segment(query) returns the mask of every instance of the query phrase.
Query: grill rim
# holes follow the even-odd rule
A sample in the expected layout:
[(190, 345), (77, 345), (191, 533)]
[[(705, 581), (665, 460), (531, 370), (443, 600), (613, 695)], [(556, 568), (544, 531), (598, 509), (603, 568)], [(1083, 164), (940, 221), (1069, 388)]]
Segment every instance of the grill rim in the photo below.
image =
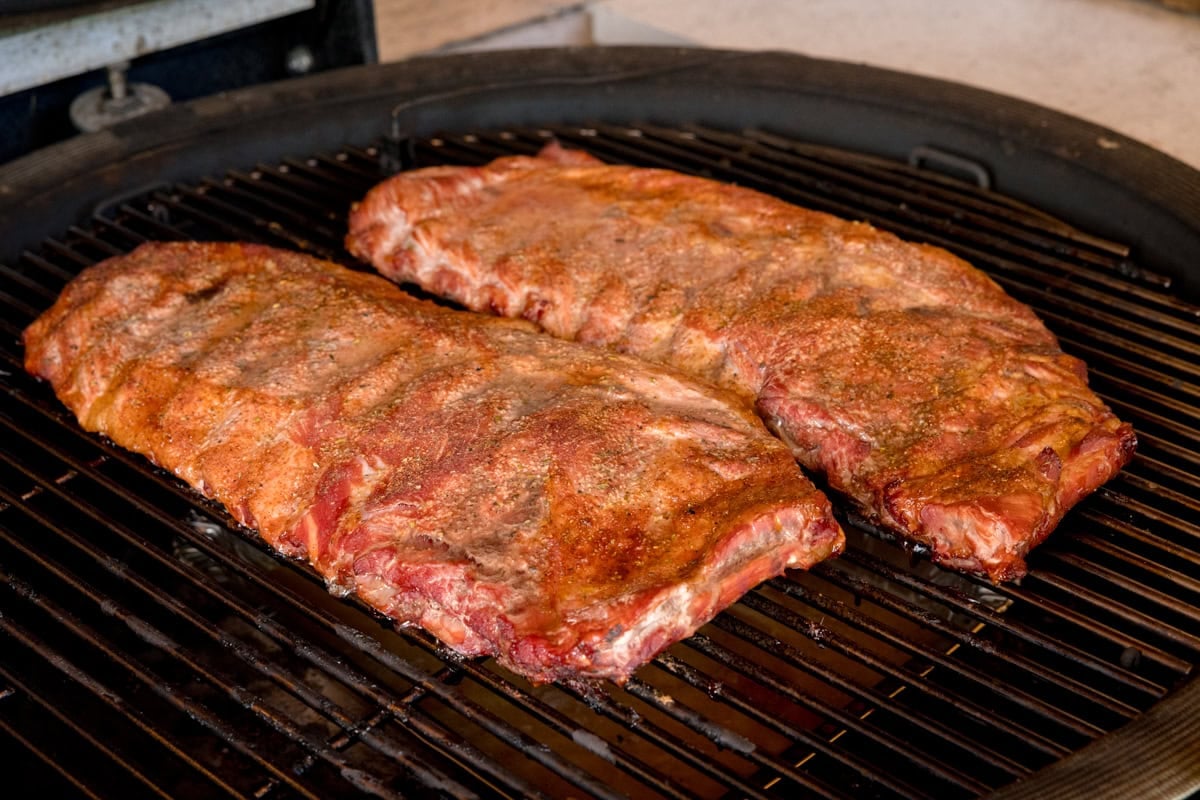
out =
[(0, 261), (11, 261), (23, 250), (124, 197), (145, 192), (149, 173), (158, 185), (221, 172), (230, 165), (334, 149), (371, 139), (397, 107), (404, 132), (424, 137), (438, 131), (558, 122), (688, 122), (732, 131), (755, 126), (798, 139), (903, 161), (927, 145), (979, 163), (988, 171), (993, 188), (1110, 239), (1136, 246), (1140, 265), (1170, 274), (1190, 300), (1200, 299), (1200, 270), (1184, 261), (1181, 254), (1200, 251), (1200, 171), (1115, 131), (1021, 100), (937, 79), (786, 53), (651, 47), (594, 47), (503, 51), (417, 58), (391, 64), (353, 67), (234, 91), (180, 104), (97, 133), (82, 135), (0, 166), (0, 219), (6, 220), (0, 243)]
[[(922, 111), (909, 103), (937, 101), (942, 94), (967, 97), (970, 101), (930, 120), (932, 128), (948, 119), (965, 128), (990, 128), (989, 136), (1013, 135), (1039, 159), (1051, 151), (1099, 134), (1120, 139), (1118, 149), (1067, 160), (1067, 166), (1093, 178), (1100, 171), (1115, 188), (1143, 198), (1151, 207), (1165, 207), (1163, 195), (1183, 187), (1168, 206), (1200, 252), (1200, 172), (1110, 131), (1017, 101), (1002, 100), (1019, 108), (963, 120), (974, 109), (993, 108), (997, 96), (937, 81), (796, 56), (649, 48), (614, 48), (461, 56), (347, 70), (315, 78), (254, 88), (177, 107), (146, 123), (82, 137), (0, 167), (0, 215), (5, 221), (3, 260), (50, 235), (87, 219), (98, 205), (147, 191), (143, 176), (152, 171), (158, 184), (182, 180), (288, 154), (328, 150), (375, 136), (398, 105), (408, 131), (421, 136), (469, 117), (469, 127), (525, 123), (535, 112), (526, 96), (595, 87), (595, 96), (630, 81), (650, 83), (642, 103), (680, 79), (711, 82), (707, 89), (694, 87), (669, 113), (687, 117), (701, 101), (719, 102), (734, 85), (765, 92), (781, 91), (789, 70), (799, 70), (804, 81), (788, 87), (816, 102), (835, 102), (837, 92), (876, 81), (871, 91), (885, 93), (898, 83), (907, 89), (895, 96), (896, 113)], [(1200, 718), (1200, 680), (1194, 677), (1134, 721), (995, 795), (1032, 798), (1050, 790), (1097, 798), (1134, 796), (1177, 797), (1200, 785), (1200, 764), (1195, 764), (1200, 728), (1170, 728), (1174, 721)], [(774, 119), (754, 118), (752, 124), (806, 139), (814, 135)], [(1031, 132), (1023, 115), (1036, 113), (1055, 122)], [(707, 114), (694, 114), (707, 125), (744, 128), (748, 121), (731, 124)], [(618, 102), (606, 115), (626, 121), (639, 116)], [(1117, 751), (1126, 755), (1119, 762), (1140, 767), (1110, 775)], [(1185, 282), (1197, 280), (1180, 265), (1165, 271)], [(615, 53), (617, 62), (638, 67), (616, 71), (604, 54)], [(1137, 243), (1143, 236), (1114, 233), (1112, 237)], [(199, 145), (206, 151), (199, 158), (182, 156)], [(839, 142), (848, 149), (864, 150), (859, 144)], [(1181, 260), (1189, 249), (1169, 253)], [(1146, 764), (1172, 772), (1154, 773)], [(1008, 123), (997, 129), (996, 116)], [(895, 156), (877, 149), (865, 152)]]

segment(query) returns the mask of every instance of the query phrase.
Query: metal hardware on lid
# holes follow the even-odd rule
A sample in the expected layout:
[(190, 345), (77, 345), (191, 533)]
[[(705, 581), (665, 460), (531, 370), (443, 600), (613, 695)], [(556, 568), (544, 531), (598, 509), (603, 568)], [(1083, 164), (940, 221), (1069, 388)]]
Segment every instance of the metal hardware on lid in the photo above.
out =
[(69, 109), (70, 118), (78, 130), (85, 132), (94, 132), (166, 107), (171, 104), (170, 96), (159, 87), (144, 83), (128, 83), (125, 74), (131, 65), (127, 60), (106, 66), (107, 84), (84, 92), (73, 100)]
[(992, 184), (991, 173), (984, 165), (975, 160), (943, 150), (934, 146), (922, 145), (914, 148), (909, 152), (908, 161), (910, 166), (929, 169), (953, 177), (961, 178), (967, 177), (981, 189), (990, 189)]

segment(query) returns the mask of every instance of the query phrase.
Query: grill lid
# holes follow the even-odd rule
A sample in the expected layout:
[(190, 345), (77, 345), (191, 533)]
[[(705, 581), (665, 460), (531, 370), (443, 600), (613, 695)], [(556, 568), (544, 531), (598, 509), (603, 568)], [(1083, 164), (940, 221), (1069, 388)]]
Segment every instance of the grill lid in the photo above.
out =
[[(0, 267), (5, 395), (0, 405), (0, 608), (0, 734), (63, 785), (97, 796), (327, 796), (355, 790), (387, 797), (413, 791), (454, 796), (693, 796), (972, 797), (1012, 783), (1014, 796), (1043, 796), (1049, 787), (1101, 797), (1172, 797), (1200, 785), (1193, 668), (1200, 658), (1200, 548), (1196, 544), (1200, 327), (1174, 273), (1143, 267), (1139, 251), (1069, 225), (1003, 196), (885, 159), (822, 146), (761, 128), (598, 123), (463, 131), (294, 158), (235, 161), (229, 169), (120, 196)], [(403, 155), (417, 163), (479, 163), (506, 152), (533, 152), (551, 136), (610, 160), (680, 169), (734, 181), (953, 249), (983, 268), (1043, 317), (1067, 350), (1088, 360), (1096, 390), (1140, 431), (1140, 455), (1123, 474), (1075, 510), (1030, 561), (1031, 575), (1019, 586), (994, 587), (935, 569), (874, 536), (854, 519), (847, 556), (811, 571), (770, 581), (636, 675), (627, 685), (529, 686), (490, 663), (460, 660), (420, 630), (392, 631), (360, 605), (330, 599), (314, 574), (270, 554), (219, 510), (147, 462), (80, 431), (53, 397), (20, 370), (19, 332), (80, 268), (150, 238), (237, 238), (287, 246), (346, 261), (340, 246), (346, 208)], [(412, 129), (412, 104), (397, 114)]]

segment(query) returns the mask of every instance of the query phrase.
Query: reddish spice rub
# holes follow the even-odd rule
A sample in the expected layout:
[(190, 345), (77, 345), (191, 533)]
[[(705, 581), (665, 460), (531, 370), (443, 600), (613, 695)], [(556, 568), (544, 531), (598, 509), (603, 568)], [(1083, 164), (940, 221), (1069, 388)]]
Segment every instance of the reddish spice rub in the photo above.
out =
[(396, 281), (409, 281), (477, 310), (533, 320), (555, 336), (607, 346), (672, 366), (745, 395), (804, 466), (824, 476), (865, 518), (929, 550), (936, 563), (1001, 581), (1025, 574), (1025, 554), (1048, 534), (1069, 508), (1115, 474), (1132, 456), (1136, 438), (1087, 387), (1085, 365), (1066, 354), (1030, 309), (1009, 297), (983, 273), (941, 249), (901, 241), (872, 227), (797, 207), (753, 191), (664, 170), (605, 165), (586, 154), (550, 145), (537, 157), (505, 157), (481, 168), (439, 167), (399, 174), (373, 189), (351, 214), (347, 248)]
[(225, 505), (233, 516), (287, 555), (309, 559), (336, 592), (356, 591), (370, 605), (404, 623), (418, 623), (463, 654), (489, 654), (535, 681), (594, 675), (621, 681), (658, 651), (690, 633), (754, 585), (791, 567), (806, 567), (839, 551), (844, 541), (826, 500), (800, 473), (787, 451), (738, 399), (637, 359), (550, 339), (527, 323), (457, 312), (412, 298), (383, 279), (285, 251), (238, 244), (151, 244), (88, 269), (66, 287), (56, 304), (25, 331), (26, 369), (48, 380), (83, 426), (145, 455)]

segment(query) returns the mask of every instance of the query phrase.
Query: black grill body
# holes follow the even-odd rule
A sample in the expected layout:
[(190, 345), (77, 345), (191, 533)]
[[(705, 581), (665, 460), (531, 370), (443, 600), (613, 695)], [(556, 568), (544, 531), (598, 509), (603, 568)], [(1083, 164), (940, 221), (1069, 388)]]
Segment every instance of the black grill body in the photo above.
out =
[[(0, 749), (18, 755), (17, 787), (102, 797), (557, 796), (969, 798), (999, 790), (1011, 797), (1179, 797), (1200, 786), (1200, 550), (1196, 483), (1200, 458), (1199, 174), (1134, 142), (1043, 110), (933, 81), (789, 56), (678, 50), (621, 49), (465, 56), (354, 70), (197, 102), (127, 128), (68, 142), (0, 170), (3, 265), (0, 269), (0, 641)], [(1041, 315), (1068, 351), (1088, 361), (1094, 388), (1140, 433), (1139, 455), (1125, 472), (1078, 507), (1033, 557), (1022, 584), (995, 586), (941, 571), (847, 518), (851, 547), (841, 559), (763, 584), (688, 640), (674, 646), (626, 683), (530, 686), (488, 661), (461, 660), (418, 629), (396, 630), (358, 603), (330, 598), (313, 572), (270, 553), (257, 538), (175, 479), (77, 426), (48, 390), (22, 372), (19, 333), (81, 268), (150, 239), (241, 239), (289, 247), (352, 264), (341, 245), (348, 205), (394, 169), (445, 163), (478, 164), (508, 153), (532, 153), (553, 138), (613, 162), (663, 166), (734, 182), (948, 248), (974, 262)], [(1101, 134), (1119, 147), (1084, 146)]]

